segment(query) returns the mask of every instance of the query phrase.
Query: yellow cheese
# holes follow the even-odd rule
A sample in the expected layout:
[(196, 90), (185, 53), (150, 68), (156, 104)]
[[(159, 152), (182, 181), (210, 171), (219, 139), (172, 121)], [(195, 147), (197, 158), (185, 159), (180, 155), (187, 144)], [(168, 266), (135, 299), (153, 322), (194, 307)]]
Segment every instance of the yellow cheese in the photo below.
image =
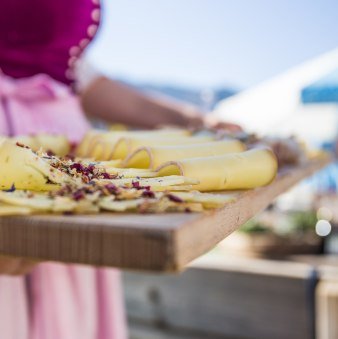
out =
[(49, 190), (59, 187), (55, 184), (60, 184), (64, 182), (68, 182), (72, 179), (68, 175), (52, 167), (44, 160), (33, 153), (31, 149), (21, 147), (16, 145), (11, 141), (4, 141), (0, 147), (0, 189), (10, 189), (14, 183), (16, 189), (31, 190)]
[(277, 161), (273, 152), (269, 149), (264, 148), (262, 149), (255, 149), (240, 153), (234, 153), (225, 155), (210, 157), (193, 158), (176, 161), (171, 161), (160, 166), (157, 170), (160, 176), (175, 175), (180, 175), (199, 180), (200, 183), (193, 188), (202, 191), (232, 190), (245, 189), (249, 189), (269, 184), (275, 178), (277, 171)]
[[(159, 130), (137, 131), (109, 131), (111, 132), (96, 130), (92, 130), (87, 133), (77, 148), (76, 155), (82, 157), (91, 157), (97, 160), (111, 160), (114, 153), (114, 159), (124, 159), (131, 150), (132, 142), (129, 140), (158, 139), (173, 139), (180, 138), (185, 139), (189, 137), (191, 133), (187, 130), (181, 129), (161, 129)], [(134, 148), (138, 147), (137, 144)]]
[(75, 152), (77, 156), (82, 157), (87, 157), (88, 155), (88, 149), (93, 141), (93, 139), (102, 134), (103, 133), (97, 130), (90, 130), (90, 131), (86, 133), (79, 145), (77, 147)]
[(212, 137), (188, 137), (184, 136), (170, 137), (157, 136), (152, 137), (142, 136), (135, 136), (133, 137), (125, 137), (120, 139), (116, 144), (110, 156), (114, 159), (124, 159), (139, 147), (146, 146), (164, 145), (168, 146), (177, 145), (200, 144), (212, 141)]
[(36, 148), (30, 147), (35, 151), (37, 151), (40, 147), (44, 150), (47, 151), (51, 151), (55, 154), (59, 156), (64, 156), (70, 153), (70, 144), (66, 136), (62, 135), (61, 135), (38, 134), (33, 137), (36, 141), (38, 148), (34, 149)]
[(122, 165), (123, 167), (144, 168), (151, 168), (153, 169), (168, 161), (178, 160), (199, 157), (204, 157), (221, 155), (229, 153), (235, 153), (245, 151), (245, 145), (237, 140), (224, 140), (222, 141), (217, 141), (198, 144), (194, 144), (170, 146), (153, 146), (141, 147), (136, 150), (123, 161)]

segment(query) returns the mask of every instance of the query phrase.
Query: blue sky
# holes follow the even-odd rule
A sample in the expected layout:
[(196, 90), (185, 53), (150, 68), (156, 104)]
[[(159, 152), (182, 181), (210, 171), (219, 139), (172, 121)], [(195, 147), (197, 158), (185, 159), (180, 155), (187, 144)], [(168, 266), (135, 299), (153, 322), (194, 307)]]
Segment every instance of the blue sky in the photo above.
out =
[(89, 58), (99, 69), (112, 76), (136, 81), (155, 82), (200, 87), (232, 86), (236, 88), (244, 88), (252, 86), (293, 66), (338, 46), (338, 0), (168, 0), (103, 0), (103, 15), (102, 26), (95, 41), (89, 49)]

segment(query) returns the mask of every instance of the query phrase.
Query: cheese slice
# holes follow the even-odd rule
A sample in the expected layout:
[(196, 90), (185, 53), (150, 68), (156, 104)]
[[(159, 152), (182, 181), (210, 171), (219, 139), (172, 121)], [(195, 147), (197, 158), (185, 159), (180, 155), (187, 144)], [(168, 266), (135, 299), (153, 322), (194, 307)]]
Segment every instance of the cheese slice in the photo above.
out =
[(217, 141), (199, 144), (194, 144), (170, 146), (148, 146), (139, 148), (136, 150), (123, 161), (121, 165), (122, 167), (145, 168), (155, 169), (164, 163), (169, 161), (193, 158), (198, 157), (205, 157), (221, 155), (232, 153), (243, 152), (245, 149), (245, 145), (239, 141), (234, 139), (235, 140), (227, 140)]
[(199, 137), (185, 137), (187, 136), (167, 137), (160, 136), (152, 137), (136, 136), (134, 137), (129, 137), (121, 138), (116, 144), (110, 156), (111, 158), (116, 159), (124, 159), (139, 147), (145, 146), (164, 145), (169, 146), (175, 145), (200, 144), (212, 141), (212, 137), (207, 136)]
[(31, 149), (19, 146), (18, 146), (11, 141), (4, 141), (0, 147), (0, 189), (10, 189), (13, 184), (16, 189), (29, 190), (50, 190), (58, 187), (57, 184), (71, 182), (72, 178), (68, 175), (55, 168), (51, 167), (46, 161), (35, 154)]
[[(138, 137), (149, 137), (147, 138), (155, 137), (153, 138), (160, 137), (164, 138), (186, 137), (190, 136), (191, 132), (185, 129), (171, 128), (165, 129), (151, 130), (143, 131), (145, 130), (125, 131), (105, 131), (93, 129), (86, 133), (80, 144), (78, 146), (76, 150), (76, 155), (82, 157), (87, 157), (92, 156), (93, 148), (100, 147), (97, 143), (99, 142), (107, 142), (111, 146), (115, 145), (118, 140), (123, 137), (127, 138)], [(97, 159), (100, 160), (109, 160), (107, 159)], [(111, 149), (109, 149), (109, 153), (111, 153)], [(99, 150), (95, 152), (101, 152)]]
[(168, 162), (160, 166), (157, 170), (160, 176), (179, 175), (197, 179), (200, 184), (194, 185), (194, 189), (202, 191), (232, 190), (243, 189), (249, 189), (266, 185), (272, 182), (276, 175), (277, 171), (277, 161), (275, 155), (270, 149), (263, 148), (261, 149), (255, 149), (240, 153), (234, 153), (225, 155), (185, 159), (181, 160)]
[(70, 144), (66, 136), (62, 135), (37, 134), (33, 136), (20, 136), (12, 137), (11, 139), (14, 143), (18, 142), (26, 146), (28, 146), (34, 151), (38, 151), (41, 147), (45, 151), (51, 151), (55, 154), (59, 156), (64, 156), (70, 153)]
[(111, 136), (110, 137), (97, 135), (98, 136), (93, 137), (83, 156), (95, 158), (93, 159), (97, 160), (124, 159), (135, 150), (141, 146), (162, 145), (194, 144), (199, 144), (212, 141), (212, 137), (208, 136), (198, 137), (193, 137), (181, 135), (175, 137), (163, 135), (140, 135), (128, 136), (124, 136), (116, 135), (115, 137)]

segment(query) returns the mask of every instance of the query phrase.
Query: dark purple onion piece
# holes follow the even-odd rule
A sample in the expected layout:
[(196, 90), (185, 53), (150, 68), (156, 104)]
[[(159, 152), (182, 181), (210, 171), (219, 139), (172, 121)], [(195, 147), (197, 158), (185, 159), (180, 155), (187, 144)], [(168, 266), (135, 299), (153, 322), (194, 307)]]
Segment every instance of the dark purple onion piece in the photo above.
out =
[(169, 200), (174, 202), (181, 203), (183, 202), (183, 200), (177, 196), (176, 196), (172, 194), (168, 194), (167, 196)]
[(6, 192), (14, 192), (16, 189), (14, 183), (13, 183), (9, 189), (3, 191)]
[(155, 193), (149, 190), (146, 190), (142, 192), (142, 197), (151, 198), (155, 198)]
[(89, 171), (92, 175), (95, 169), (95, 166), (92, 164), (90, 164), (87, 168), (88, 172)]
[(78, 163), (73, 163), (75, 164), (70, 165), (70, 169), (76, 169), (77, 172), (80, 173), (84, 171), (84, 166), (82, 164)]
[(100, 175), (104, 178), (102, 179), (112, 179), (111, 175), (108, 173), (105, 172)]
[(72, 194), (74, 200), (77, 201), (78, 201), (85, 198), (85, 195), (83, 191), (82, 190), (78, 190), (74, 192), (73, 195)]
[(110, 183), (104, 186), (109, 192), (109, 193), (113, 194), (117, 192), (118, 190), (118, 189), (114, 184)]
[(132, 187), (137, 189), (141, 189), (142, 188), (139, 182), (137, 181), (133, 182), (132, 183)]

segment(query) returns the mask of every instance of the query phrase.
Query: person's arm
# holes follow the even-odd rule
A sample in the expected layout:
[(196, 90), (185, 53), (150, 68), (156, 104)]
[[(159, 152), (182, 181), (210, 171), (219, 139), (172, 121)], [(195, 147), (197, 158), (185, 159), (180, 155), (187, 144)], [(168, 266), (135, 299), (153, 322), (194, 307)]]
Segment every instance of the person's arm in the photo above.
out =
[(87, 114), (112, 122), (125, 124), (131, 126), (142, 128), (154, 128), (163, 125), (171, 125), (183, 127), (194, 127), (198, 128), (204, 126), (204, 120), (200, 111), (191, 105), (178, 103), (174, 101), (148, 96), (122, 83), (100, 76), (88, 85), (81, 93), (81, 101), (84, 109)]

